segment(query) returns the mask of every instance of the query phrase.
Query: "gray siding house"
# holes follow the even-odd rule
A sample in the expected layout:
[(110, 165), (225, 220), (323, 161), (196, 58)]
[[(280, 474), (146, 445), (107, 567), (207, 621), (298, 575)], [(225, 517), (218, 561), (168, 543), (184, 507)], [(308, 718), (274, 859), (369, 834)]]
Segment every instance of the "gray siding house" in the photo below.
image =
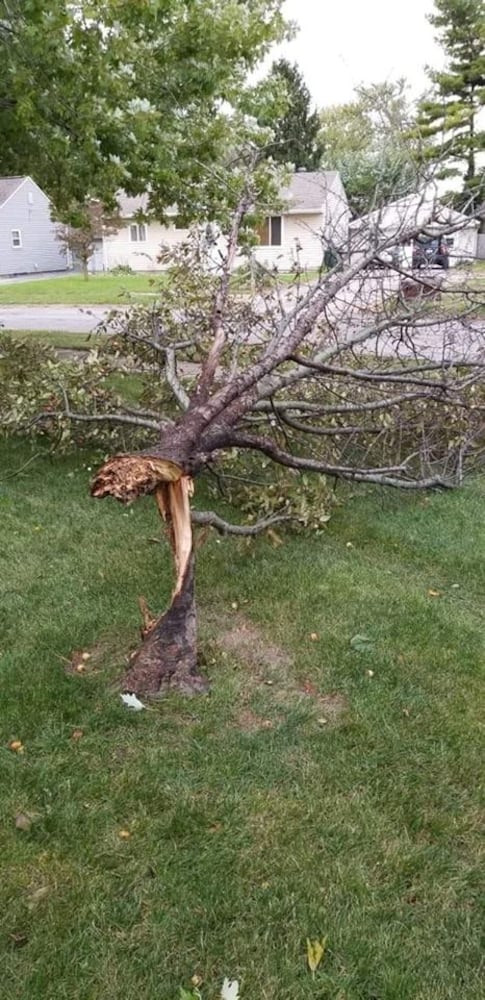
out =
[(49, 199), (35, 182), (29, 177), (0, 177), (0, 275), (4, 276), (40, 273), (54, 271), (65, 271), (69, 265), (65, 250), (55, 237), (55, 226), (51, 217)]

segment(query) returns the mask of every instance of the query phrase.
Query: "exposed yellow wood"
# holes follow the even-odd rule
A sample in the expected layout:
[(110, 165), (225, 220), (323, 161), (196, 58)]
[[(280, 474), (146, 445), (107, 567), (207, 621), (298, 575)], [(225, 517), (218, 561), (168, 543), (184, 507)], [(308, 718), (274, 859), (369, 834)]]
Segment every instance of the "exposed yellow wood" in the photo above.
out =
[(160, 513), (167, 523), (170, 542), (174, 557), (176, 576), (173, 598), (180, 593), (192, 550), (193, 541), (190, 508), (190, 498), (193, 494), (193, 480), (189, 477), (183, 476), (176, 481), (162, 484), (156, 489), (156, 498)]
[(173, 461), (153, 456), (135, 455), (118, 455), (108, 460), (97, 474), (91, 488), (92, 495), (96, 497), (113, 496), (122, 501), (128, 502), (142, 495), (155, 492), (160, 484), (173, 483), (179, 480), (183, 475), (183, 469)]

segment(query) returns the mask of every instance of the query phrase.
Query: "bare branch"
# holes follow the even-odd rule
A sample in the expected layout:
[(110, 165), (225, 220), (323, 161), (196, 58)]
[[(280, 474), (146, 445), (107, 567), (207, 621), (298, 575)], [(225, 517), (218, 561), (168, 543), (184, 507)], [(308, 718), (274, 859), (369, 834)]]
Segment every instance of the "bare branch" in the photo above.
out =
[(178, 403), (183, 410), (188, 410), (190, 403), (190, 398), (178, 378), (176, 366), (175, 352), (173, 348), (166, 348), (166, 375), (167, 381)]
[[(342, 415), (353, 413), (362, 413), (388, 409), (406, 402), (430, 398), (430, 392), (415, 392), (403, 393), (397, 396), (389, 396), (376, 401), (347, 404), (336, 406), (326, 405), (295, 399), (261, 401), (255, 405), (253, 412), (259, 412), (270, 413), (274, 411), (285, 413), (289, 411), (299, 411), (300, 418), (311, 419), (321, 416)], [(382, 378), (377, 373), (374, 381), (381, 382)], [(438, 386), (433, 382), (433, 388), (442, 388)]]
[(212, 527), (222, 535), (226, 535), (230, 534), (245, 537), (254, 536), (263, 532), (274, 526), (274, 525), (297, 520), (294, 515), (286, 514), (275, 514), (260, 520), (251, 525), (238, 525), (228, 522), (212, 511), (200, 511), (192, 510), (191, 515), (192, 523), (201, 526), (208, 526)]
[(79, 422), (98, 423), (107, 423), (124, 424), (134, 426), (142, 427), (159, 432), (164, 424), (160, 421), (151, 420), (138, 416), (127, 414), (118, 413), (98, 414), (92, 414), (78, 413), (71, 410), (66, 392), (63, 386), (58, 386), (61, 392), (64, 400), (64, 410), (53, 410), (37, 415), (33, 422), (36, 423), (55, 418), (66, 417), (71, 420)]
[(210, 350), (202, 367), (195, 392), (195, 401), (201, 401), (207, 398), (209, 390), (212, 384), (227, 337), (224, 320), (224, 314), (228, 296), (231, 274), (238, 250), (238, 242), (241, 226), (250, 206), (252, 200), (248, 191), (246, 190), (240, 200), (234, 214), (227, 246), (227, 251), (224, 258), (219, 286), (215, 294), (213, 308), (210, 323), (213, 336), (213, 340)]
[[(276, 462), (290, 468), (312, 471), (323, 474), (360, 481), (365, 481), (360, 477), (364, 474), (361, 469), (350, 466), (339, 466), (307, 457), (296, 456), (284, 451), (272, 440), (254, 435), (235, 433), (230, 437), (230, 446), (260, 451)], [(398, 465), (372, 468), (365, 470), (365, 474), (382, 475), (393, 473), (406, 473), (406, 462)]]

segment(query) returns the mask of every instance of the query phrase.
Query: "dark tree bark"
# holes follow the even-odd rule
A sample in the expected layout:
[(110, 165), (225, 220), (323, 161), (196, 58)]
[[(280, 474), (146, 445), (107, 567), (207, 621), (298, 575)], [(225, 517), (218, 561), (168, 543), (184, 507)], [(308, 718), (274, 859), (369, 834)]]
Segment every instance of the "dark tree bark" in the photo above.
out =
[(125, 683), (126, 690), (154, 697), (174, 687), (186, 694), (207, 691), (207, 683), (197, 670), (197, 641), (194, 581), (194, 551), (190, 507), (190, 497), (193, 491), (192, 479), (173, 461), (152, 455), (121, 455), (110, 459), (97, 473), (90, 490), (95, 497), (113, 496), (125, 503), (145, 493), (154, 493), (160, 513), (166, 524), (175, 567), (176, 578), (170, 608), (144, 630), (142, 646), (132, 655)]
[(207, 691), (209, 683), (199, 674), (197, 662), (197, 641), (194, 572), (195, 558), (192, 550), (180, 591), (174, 594), (170, 607), (154, 624), (146, 634), (141, 646), (132, 657), (125, 681), (126, 690), (150, 696), (157, 696), (171, 688), (175, 688), (185, 694), (193, 694)]

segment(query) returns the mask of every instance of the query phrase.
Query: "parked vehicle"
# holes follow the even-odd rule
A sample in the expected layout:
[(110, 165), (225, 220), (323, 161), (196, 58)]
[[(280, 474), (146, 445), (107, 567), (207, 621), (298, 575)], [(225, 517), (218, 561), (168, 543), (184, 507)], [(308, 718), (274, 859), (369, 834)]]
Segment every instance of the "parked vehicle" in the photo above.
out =
[(422, 237), (415, 240), (413, 250), (412, 265), (413, 269), (419, 269), (429, 267), (439, 267), (445, 269), (449, 269), (449, 251), (448, 246), (445, 240), (441, 238), (430, 238)]
[(405, 252), (402, 246), (396, 246), (391, 248), (383, 249), (370, 263), (366, 265), (366, 268), (372, 270), (382, 269), (401, 268), (406, 266)]

